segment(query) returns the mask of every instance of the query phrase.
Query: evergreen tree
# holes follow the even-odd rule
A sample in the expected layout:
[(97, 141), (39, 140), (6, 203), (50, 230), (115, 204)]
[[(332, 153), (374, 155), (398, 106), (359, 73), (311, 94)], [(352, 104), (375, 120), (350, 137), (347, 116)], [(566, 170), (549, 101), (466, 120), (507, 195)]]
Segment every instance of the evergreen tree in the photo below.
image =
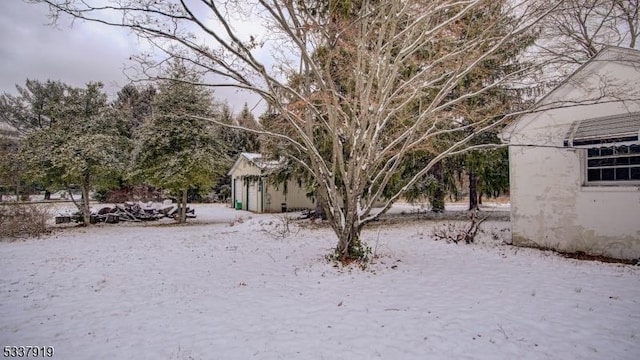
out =
[[(17, 146), (24, 137), (34, 131), (51, 127), (61, 115), (61, 109), (60, 104), (66, 95), (68, 86), (59, 81), (48, 80), (44, 82), (37, 80), (27, 79), (24, 86), (16, 85), (18, 96), (7, 93), (0, 95), (0, 122), (13, 133), (11, 137)], [(6, 164), (2, 166), (16, 191), (18, 197), (22, 183), (21, 177), (24, 167), (15, 151), (4, 154), (2, 161)], [(51, 183), (39, 184), (45, 187), (45, 199), (49, 200)]]
[[(252, 153), (260, 151), (260, 147), (257, 134), (239, 129), (226, 126), (222, 126), (219, 130), (223, 141), (227, 149), (226, 153), (231, 162), (235, 161), (241, 152), (247, 152)], [(258, 125), (249, 109), (247, 104), (245, 103), (241, 112), (234, 118), (230, 108), (227, 104), (222, 104), (218, 111), (218, 115), (220, 122), (231, 125), (247, 127), (254, 130)], [(231, 177), (225, 174), (214, 187), (214, 192), (216, 193), (226, 201), (231, 195)]]
[(128, 136), (132, 136), (134, 131), (144, 122), (144, 120), (152, 114), (152, 106), (154, 98), (156, 94), (156, 90), (153, 85), (149, 85), (142, 87), (138, 87), (132, 84), (127, 84), (117, 94), (117, 98), (113, 101), (112, 105), (118, 116), (125, 120), (126, 132)]
[(135, 180), (168, 190), (179, 199), (180, 214), (179, 222), (184, 223), (186, 219), (187, 196), (189, 189), (210, 189), (224, 174), (229, 162), (225, 147), (217, 129), (212, 128), (209, 122), (196, 118), (213, 116), (212, 98), (208, 89), (191, 84), (199, 81), (198, 76), (192, 72), (181, 62), (174, 60), (165, 79), (158, 86), (158, 92), (153, 103), (153, 114), (137, 130), (135, 136), (136, 145), (133, 154), (133, 170), (131, 175)]
[[(223, 138), (228, 147), (228, 154), (230, 158), (235, 160), (241, 152), (255, 152), (259, 151), (259, 142), (256, 134), (239, 129), (228, 127), (221, 128)], [(257, 123), (253, 115), (250, 111), (247, 104), (245, 103), (240, 113), (234, 118), (229, 108), (225, 103), (221, 107), (219, 115), (221, 122), (228, 124), (240, 126), (251, 129), (257, 128)]]
[(17, 135), (17, 131), (4, 127), (0, 123), (0, 202), (2, 199), (3, 192), (7, 191), (8, 188), (13, 188), (15, 191), (16, 197), (19, 198), (21, 179), (21, 175), (25, 168), (17, 155), (17, 151), (19, 148), (19, 139)]
[(21, 135), (25, 135), (34, 130), (47, 128), (54, 124), (61, 115), (62, 110), (59, 105), (63, 100), (68, 89), (67, 85), (57, 81), (47, 80), (45, 83), (38, 80), (26, 79), (25, 86), (15, 85), (18, 92), (17, 96), (6, 93), (0, 95), (0, 121), (9, 125), (15, 129)]
[(102, 91), (102, 83), (90, 83), (84, 88), (73, 88), (65, 85), (65, 95), (54, 105), (54, 110), (58, 115), (55, 122), (51, 122), (49, 127), (32, 131), (24, 140), (20, 154), (27, 168), (26, 178), (33, 183), (46, 184), (50, 188), (70, 189), (78, 185), (82, 195), (80, 204), (72, 198), (82, 215), (86, 225), (90, 224), (89, 192), (97, 185), (104, 187), (116, 185), (114, 181), (124, 169), (129, 151), (127, 140), (113, 123), (117, 120), (107, 105), (107, 96)]
[[(423, 157), (417, 160), (410, 160), (399, 169), (403, 177), (410, 177), (422, 168), (440, 153), (462, 139), (472, 135), (487, 123), (498, 120), (505, 115), (522, 109), (528, 105), (522, 93), (522, 89), (510, 85), (508, 81), (494, 86), (490, 85), (529, 65), (519, 57), (536, 39), (537, 33), (527, 32), (511, 39), (501, 50), (478, 64), (475, 68), (459, 80), (456, 86), (448, 96), (453, 99), (485, 89), (481, 96), (468, 96), (463, 100), (448, 108), (444, 115), (450, 118), (449, 123), (443, 123), (443, 129), (465, 129), (457, 132), (446, 133), (433, 139), (429, 144), (425, 144), (412, 158)], [(410, 200), (417, 199), (421, 193), (426, 193), (433, 211), (439, 212), (444, 210), (444, 199), (447, 194), (458, 195), (463, 176), (467, 176), (469, 187), (469, 210), (477, 209), (480, 197), (484, 188), (491, 188), (490, 195), (508, 190), (508, 163), (505, 150), (475, 150), (457, 156), (453, 156), (442, 160), (432, 168), (422, 181), (417, 182), (405, 195)], [(493, 35), (499, 37), (508, 32), (510, 23), (500, 21), (505, 1), (496, 1), (469, 12), (458, 20), (452, 31), (435, 46), (441, 52), (447, 53), (449, 48), (461, 42), (486, 36), (485, 25), (491, 23), (503, 25), (493, 27)], [(475, 136), (469, 145), (492, 144), (499, 144), (498, 133), (508, 122)], [(488, 42), (474, 50), (480, 54), (494, 43)], [(434, 49), (424, 49), (428, 55)], [(428, 98), (432, 95), (427, 91), (424, 98)], [(410, 74), (417, 70), (407, 69)]]

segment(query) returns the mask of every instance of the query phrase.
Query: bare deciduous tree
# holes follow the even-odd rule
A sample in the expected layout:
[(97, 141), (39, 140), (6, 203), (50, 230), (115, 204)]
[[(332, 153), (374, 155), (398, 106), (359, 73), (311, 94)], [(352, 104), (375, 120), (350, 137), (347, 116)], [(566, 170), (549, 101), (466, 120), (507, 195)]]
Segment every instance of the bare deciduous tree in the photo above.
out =
[(638, 45), (637, 40), (640, 35), (640, 20), (639, 16), (640, 0), (563, 0), (561, 5), (543, 21), (542, 31), (540, 44), (541, 50), (540, 54), (548, 61), (554, 63), (556, 67), (564, 73), (572, 72), (576, 67), (590, 59), (606, 46), (617, 46), (634, 48)]
[[(80, 0), (30, 0), (50, 5), (53, 22), (59, 21), (63, 13), (75, 18), (133, 30), (140, 37), (148, 40), (164, 57), (137, 57), (147, 75), (167, 59), (176, 57), (192, 63), (212, 79), (199, 85), (234, 87), (259, 94), (287, 125), (286, 132), (253, 130), (286, 141), (295, 149), (290, 155), (316, 179), (318, 194), (326, 208), (329, 221), (338, 238), (336, 253), (343, 261), (359, 257), (363, 248), (359, 238), (362, 228), (390, 208), (397, 199), (442, 159), (483, 145), (468, 145), (475, 135), (492, 128), (515, 114), (482, 116), (471, 123), (459, 122), (453, 110), (458, 104), (526, 76), (529, 68), (515, 67), (481, 83), (479, 87), (465, 87), (460, 84), (474, 69), (485, 67), (539, 23), (556, 6), (528, 0), (501, 1), (489, 0), (409, 0), (309, 1), (275, 0), (237, 1), (195, 0), (156, 1), (146, 0), (115, 0), (99, 5)], [(374, 207), (407, 155), (425, 148), (438, 149), (437, 154), (419, 171), (402, 181), (394, 193), (385, 197), (382, 209)], [(232, 20), (238, 17), (239, 9), (247, 9), (264, 24), (264, 34), (247, 35), (245, 30)], [(473, 130), (442, 147), (433, 145), (441, 136)], [(261, 58), (266, 49), (274, 53), (277, 65), (269, 66), (270, 60)], [(288, 80), (300, 76), (297, 87)]]

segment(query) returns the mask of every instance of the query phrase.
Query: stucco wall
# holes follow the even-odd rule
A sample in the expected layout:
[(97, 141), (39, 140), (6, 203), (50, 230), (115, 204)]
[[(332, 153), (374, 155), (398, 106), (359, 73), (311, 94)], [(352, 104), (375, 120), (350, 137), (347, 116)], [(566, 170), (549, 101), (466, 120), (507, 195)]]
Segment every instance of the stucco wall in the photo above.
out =
[(511, 203), (511, 212), (513, 243), (517, 245), (551, 248), (569, 252), (582, 251), (591, 254), (630, 259), (640, 258), (640, 186), (584, 186), (584, 166), (583, 159), (586, 155), (586, 149), (570, 149), (563, 146), (564, 137), (572, 121), (582, 118), (591, 118), (635, 111), (639, 104), (620, 104), (610, 103), (552, 110), (539, 115), (524, 128), (514, 133), (509, 150), (510, 161)]
[(517, 245), (550, 248), (571, 252), (580, 251), (592, 254), (631, 259), (640, 258), (640, 187), (601, 187), (583, 186), (582, 149), (529, 148), (515, 147), (510, 149), (511, 175), (511, 216), (513, 243)]
[(581, 119), (588, 119), (640, 111), (640, 101), (620, 99), (640, 99), (640, 73), (636, 64), (640, 61), (640, 52), (614, 48), (599, 55), (576, 72), (568, 80), (537, 104), (542, 107), (547, 106), (546, 111), (526, 115), (505, 129), (501, 136), (509, 143), (511, 212), (513, 244), (551, 248), (569, 252), (582, 251), (591, 254), (630, 259), (640, 258), (640, 186), (585, 186), (585, 167), (586, 148), (565, 148), (563, 142), (572, 122)]

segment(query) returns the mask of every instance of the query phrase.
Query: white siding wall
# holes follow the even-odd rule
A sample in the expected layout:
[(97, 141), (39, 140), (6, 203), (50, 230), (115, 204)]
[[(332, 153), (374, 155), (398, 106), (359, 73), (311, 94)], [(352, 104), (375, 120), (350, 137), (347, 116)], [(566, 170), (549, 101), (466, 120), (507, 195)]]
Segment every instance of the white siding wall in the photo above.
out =
[(242, 157), (234, 168), (231, 174), (232, 180), (232, 194), (235, 194), (235, 199), (242, 202), (242, 209), (257, 212), (281, 212), (281, 203), (286, 203), (287, 209), (297, 209), (316, 208), (313, 199), (307, 198), (305, 188), (298, 185), (297, 181), (289, 180), (287, 187), (287, 191), (286, 196), (283, 192), (285, 187), (281, 184), (277, 186), (272, 184), (265, 180), (263, 186), (263, 190), (260, 192), (259, 181), (245, 178), (245, 176), (259, 176), (261, 173), (260, 169)]
[(281, 212), (281, 203), (286, 203), (287, 209), (311, 209), (315, 208), (315, 203), (313, 199), (309, 199), (306, 195), (306, 189), (298, 185), (297, 181), (289, 180), (287, 187), (287, 192), (285, 196), (284, 191), (284, 185), (282, 184), (275, 185), (270, 183), (265, 183), (266, 193), (264, 209), (265, 212)]
[[(248, 162), (245, 158), (241, 158), (231, 175), (232, 190), (232, 194), (235, 194), (235, 201), (242, 201), (242, 209), (248, 210), (246, 205), (253, 206), (251, 198), (247, 199), (247, 180), (244, 176), (260, 175), (260, 169)], [(235, 207), (235, 204), (231, 205)]]
[(232, 206), (235, 207), (235, 201), (242, 201), (243, 195), (243, 184), (244, 184), (241, 178), (234, 178), (236, 177), (232, 178), (232, 190), (234, 195), (232, 198), (233, 203)]
[(261, 212), (261, 201), (260, 197), (261, 193), (260, 194), (258, 190), (259, 186), (259, 180), (253, 180), (249, 182), (247, 204), (247, 210), (255, 212)]

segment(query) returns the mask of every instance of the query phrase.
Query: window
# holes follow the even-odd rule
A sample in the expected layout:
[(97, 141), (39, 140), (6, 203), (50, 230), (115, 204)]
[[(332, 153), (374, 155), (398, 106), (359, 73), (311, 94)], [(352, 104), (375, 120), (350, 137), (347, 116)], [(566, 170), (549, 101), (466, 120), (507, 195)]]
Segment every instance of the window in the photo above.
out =
[(640, 145), (633, 144), (628, 145), (594, 148), (587, 148), (587, 154), (586, 179), (588, 184), (632, 184), (640, 183)]
[(633, 112), (595, 118), (575, 120), (571, 124), (564, 138), (564, 146), (571, 148), (581, 148), (586, 149), (585, 164), (585, 185), (640, 185), (640, 112)]

